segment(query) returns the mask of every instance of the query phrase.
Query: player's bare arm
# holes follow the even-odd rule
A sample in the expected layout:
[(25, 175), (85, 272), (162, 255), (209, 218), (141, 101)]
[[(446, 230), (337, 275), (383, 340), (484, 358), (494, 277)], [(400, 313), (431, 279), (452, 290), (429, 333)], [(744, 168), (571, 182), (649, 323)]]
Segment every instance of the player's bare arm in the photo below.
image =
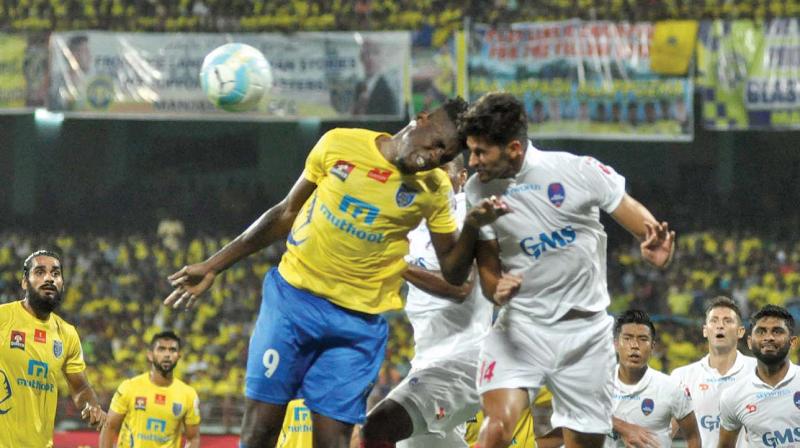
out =
[(677, 421), (678, 426), (685, 439), (686, 439), (688, 448), (701, 448), (701, 439), (694, 412), (691, 412), (682, 419)]
[(622, 439), (626, 447), (631, 448), (658, 448), (660, 445), (655, 435), (646, 429), (638, 425), (624, 421), (613, 415), (612, 420), (612, 424), (614, 431), (618, 433)]
[(77, 409), (81, 409), (81, 419), (87, 422), (90, 427), (100, 430), (106, 419), (106, 414), (102, 409), (95, 393), (88, 381), (84, 371), (77, 373), (65, 373), (65, 375), (73, 401)]
[(200, 425), (186, 425), (185, 428), (184, 435), (186, 439), (186, 444), (184, 448), (200, 448)]
[(306, 201), (316, 189), (316, 185), (301, 176), (284, 199), (264, 213), (241, 234), (216, 253), (203, 262), (186, 266), (168, 278), (175, 289), (164, 301), (165, 305), (177, 308), (183, 305), (187, 308), (191, 307), (200, 295), (209, 289), (218, 273), (223, 271), (240, 260), (256, 252), (285, 237), (290, 230), (295, 218)]
[(674, 252), (675, 232), (669, 230), (667, 222), (658, 222), (647, 208), (626, 193), (619, 205), (610, 215), (641, 242), (640, 247), (643, 258), (652, 265), (662, 268), (667, 266), (671, 260)]
[(119, 432), (126, 415), (117, 413), (112, 410), (109, 410), (107, 419), (101, 430), (99, 440), (99, 448), (113, 448), (117, 440)]
[(435, 233), (431, 232), (430, 236), (439, 261), (444, 278), (453, 285), (460, 285), (465, 282), (469, 274), (475, 254), (475, 247), (478, 240), (478, 232), (480, 227), (491, 223), (501, 216), (509, 212), (507, 205), (501, 200), (493, 196), (480, 202), (467, 212), (461, 233), (456, 239), (456, 233), (446, 234)]
[(740, 430), (730, 431), (725, 429), (721, 427), (720, 430), (719, 437), (718, 448), (735, 448)]
[(413, 265), (409, 265), (408, 269), (403, 274), (403, 278), (418, 288), (427, 293), (450, 300), (457, 303), (462, 303), (469, 295), (472, 290), (474, 282), (471, 274), (468, 278), (462, 285), (458, 286), (452, 285), (444, 279), (440, 271), (429, 270)]

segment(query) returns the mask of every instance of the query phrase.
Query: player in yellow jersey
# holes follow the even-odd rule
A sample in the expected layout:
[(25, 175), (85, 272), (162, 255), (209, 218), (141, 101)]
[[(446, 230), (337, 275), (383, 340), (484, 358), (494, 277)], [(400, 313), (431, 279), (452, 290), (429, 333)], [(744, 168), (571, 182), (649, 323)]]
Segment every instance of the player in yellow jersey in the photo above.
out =
[(23, 300), (0, 305), (0, 448), (36, 447), (35, 448), (51, 447), (58, 395), (57, 378), (64, 374), (74, 403), (81, 411), (81, 417), (92, 426), (102, 425), (106, 417), (85, 375), (85, 366), (77, 330), (53, 312), (63, 300), (64, 281), (60, 256), (53, 251), (41, 250), (31, 254), (24, 262), (21, 285), (25, 295)]
[[(517, 423), (514, 431), (510, 448), (555, 448), (563, 445), (563, 439), (560, 429), (553, 429), (550, 423), (550, 416), (552, 412), (552, 395), (546, 387), (541, 387), (538, 392), (531, 407), (525, 409)], [(471, 448), (477, 444), (479, 431), (483, 421), (483, 412), (479, 411), (475, 418), (468, 422), (465, 438)]]
[(303, 173), (283, 201), (271, 208), (238, 237), (204, 262), (187, 266), (168, 278), (175, 289), (164, 302), (169, 306), (191, 306), (213, 283), (215, 276), (239, 260), (285, 237), (288, 247), (278, 267), (268, 272), (263, 283), (261, 308), (249, 348), (245, 393), (246, 401), (240, 447), (260, 447), (276, 445), (288, 401), (301, 396), (312, 413), (315, 447), (347, 447), (355, 423), (364, 423), (367, 396), (383, 360), (388, 327), (380, 312), (402, 308), (400, 289), (408, 251), (407, 234), (425, 218), (445, 278), (455, 284), (463, 283), (472, 268), (457, 261), (471, 258), (475, 235), (458, 238), (457, 227), (450, 211), (451, 186), (444, 171), (433, 169), (453, 159), (463, 148), (457, 129), (460, 114), (467, 108), (463, 99), (451, 100), (429, 114), (422, 114), (394, 135), (360, 129), (335, 129), (326, 133), (309, 153)]
[(301, 398), (288, 403), (280, 436), (276, 448), (311, 448), (313, 444), (312, 436), (313, 424), (311, 417), (311, 412)]
[(100, 433), (100, 448), (113, 448), (115, 440), (118, 448), (180, 448), (183, 433), (187, 441), (185, 448), (199, 448), (200, 444), (199, 426), (200, 422), (199, 401), (196, 391), (190, 386), (172, 375), (180, 357), (181, 340), (173, 331), (164, 331), (153, 336), (146, 358), (151, 364), (150, 371), (124, 381), (119, 386), (112, 399), (106, 424)]

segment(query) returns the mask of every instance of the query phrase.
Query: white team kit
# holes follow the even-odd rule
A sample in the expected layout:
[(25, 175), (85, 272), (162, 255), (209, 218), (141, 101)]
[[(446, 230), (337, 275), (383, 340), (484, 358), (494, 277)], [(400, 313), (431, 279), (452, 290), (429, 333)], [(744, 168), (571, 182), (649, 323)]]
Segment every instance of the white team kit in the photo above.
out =
[(763, 447), (772, 448), (790, 448), (800, 446), (800, 378), (798, 366), (790, 363), (789, 369), (785, 377), (774, 387), (763, 382), (755, 373), (755, 368), (749, 370), (749, 374), (740, 380), (736, 387), (726, 389), (722, 394), (720, 401), (720, 426), (729, 431), (740, 430), (740, 435), (746, 432), (747, 442), (751, 448)]
[[(553, 395), (552, 427), (566, 427), (580, 432), (611, 433), (611, 394), (615, 361), (612, 330), (614, 320), (605, 311), (610, 302), (606, 278), (606, 250), (607, 238), (600, 220), (600, 209), (612, 213), (625, 195), (625, 178), (595, 159), (562, 152), (541, 152), (529, 143), (521, 170), (513, 177), (483, 183), (474, 175), (466, 184), (467, 203), (474, 204), (493, 195), (502, 197), (512, 211), (480, 229), (480, 240), (498, 240), (501, 260), (504, 269), (523, 278), (519, 292), (502, 309), (481, 350), (478, 388), (480, 393), (501, 388), (537, 388), (546, 384)], [(592, 317), (561, 320), (570, 310), (596, 313)]]
[[(719, 404), (720, 396), (723, 391), (735, 385), (740, 385), (745, 377), (753, 372), (757, 363), (755, 358), (744, 355), (737, 351), (737, 356), (733, 366), (723, 375), (709, 365), (709, 355), (694, 363), (675, 369), (671, 375), (680, 385), (690, 393), (695, 414), (697, 420), (703, 448), (717, 448), (719, 437), (720, 417)], [(746, 446), (744, 433), (742, 432), (738, 440), (737, 446)]]
[[(672, 432), (671, 423), (672, 417), (680, 421), (692, 412), (692, 401), (687, 392), (681, 387), (679, 383), (664, 373), (648, 368), (640, 381), (634, 385), (623, 384), (616, 373), (614, 377), (613, 404), (613, 415), (626, 422), (635, 424), (648, 430), (655, 435), (661, 448), (669, 448), (672, 444)], [(613, 432), (606, 437), (605, 448), (624, 448), (625, 444), (621, 437)]]
[[(493, 305), (484, 298), (476, 278), (476, 285), (463, 303), (456, 303), (451, 300), (431, 295), (409, 283), (405, 309), (414, 331), (415, 352), (411, 370), (404, 380), (386, 397), (399, 403), (406, 409), (414, 422), (413, 438), (397, 443), (399, 448), (424, 447), (467, 447), (464, 437), (464, 423), (475, 415), (480, 408), (479, 397), (475, 384), (479, 346), (491, 325)], [(410, 250), (408, 258), (410, 263), (435, 272), (440, 269), (437, 257), (430, 241), (429, 232), (424, 222), (409, 234)], [(454, 215), (459, 223), (463, 223), (466, 210), (464, 193), (453, 196)]]

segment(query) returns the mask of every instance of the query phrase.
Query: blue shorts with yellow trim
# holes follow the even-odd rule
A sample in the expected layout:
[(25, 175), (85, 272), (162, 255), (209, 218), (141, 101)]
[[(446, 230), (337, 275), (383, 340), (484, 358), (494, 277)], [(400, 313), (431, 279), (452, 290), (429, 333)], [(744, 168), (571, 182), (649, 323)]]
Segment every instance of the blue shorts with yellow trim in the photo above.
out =
[(388, 329), (383, 316), (360, 313), (337, 306), (326, 299), (291, 286), (274, 267), (265, 275), (260, 311), (249, 346), (245, 394), (247, 398), (273, 404), (285, 404), (295, 398), (304, 398), (307, 407), (313, 412), (347, 423), (363, 423), (366, 416), (366, 400), (377, 376), (384, 358)]

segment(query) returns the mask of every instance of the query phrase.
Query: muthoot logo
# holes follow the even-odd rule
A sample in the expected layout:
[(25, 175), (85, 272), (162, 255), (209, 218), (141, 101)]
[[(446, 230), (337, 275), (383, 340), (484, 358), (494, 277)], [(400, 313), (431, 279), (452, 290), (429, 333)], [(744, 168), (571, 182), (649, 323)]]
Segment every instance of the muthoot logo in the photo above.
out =
[(554, 250), (565, 247), (574, 242), (577, 237), (576, 231), (571, 226), (567, 226), (559, 230), (553, 231), (549, 233), (543, 232), (537, 236), (533, 236), (522, 239), (519, 244), (523, 252), (528, 255), (537, 259), (549, 250)]

